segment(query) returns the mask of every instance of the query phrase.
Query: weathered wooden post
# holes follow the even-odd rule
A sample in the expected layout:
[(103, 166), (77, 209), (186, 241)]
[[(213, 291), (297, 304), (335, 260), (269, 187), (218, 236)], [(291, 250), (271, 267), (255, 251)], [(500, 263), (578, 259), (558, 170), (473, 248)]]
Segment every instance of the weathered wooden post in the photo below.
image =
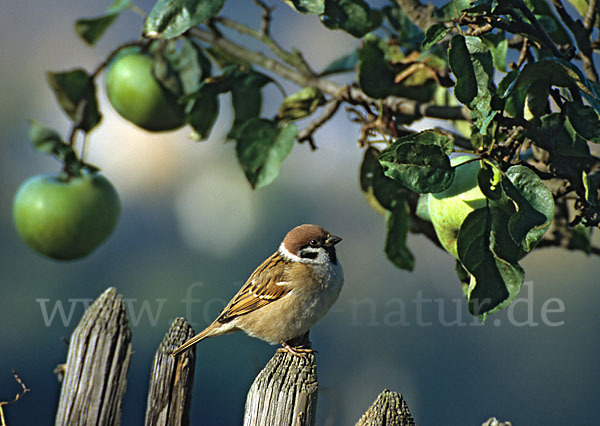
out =
[(195, 334), (191, 325), (183, 318), (176, 318), (160, 345), (155, 355), (150, 376), (150, 383), (147, 401), (145, 426), (168, 426), (189, 425), (189, 417), (195, 366), (195, 346), (176, 358), (171, 356), (172, 351), (190, 338)]
[(313, 353), (304, 354), (300, 356), (289, 353), (277, 352), (255, 379), (247, 396), (243, 426), (262, 426), (266, 425), (275, 426), (313, 426), (315, 421), (318, 385), (317, 379), (315, 357)]
[(122, 399), (126, 388), (126, 377), (132, 352), (131, 343), (131, 332), (122, 298), (117, 293), (115, 288), (108, 288), (87, 310), (71, 336), (63, 381), (60, 395), (55, 424), (59, 426), (70, 425), (119, 425), (121, 420)]
[[(122, 298), (117, 293), (115, 288), (108, 288), (87, 310), (71, 336), (55, 424), (56, 426), (89, 425), (120, 425), (122, 401), (126, 387), (126, 378), (132, 352), (130, 328)], [(315, 421), (318, 385), (314, 352), (299, 355), (277, 351), (254, 381), (247, 396), (243, 426), (314, 426)], [(188, 426), (195, 365), (195, 347), (175, 359), (171, 355), (172, 351), (194, 335), (194, 330), (184, 318), (176, 318), (155, 354), (151, 373), (145, 420), (145, 426)], [(415, 426), (415, 422), (402, 395), (385, 389), (355, 425), (360, 426)], [(500, 422), (491, 417), (483, 426), (510, 426), (510, 422)]]
[(500, 421), (494, 417), (492, 417), (482, 424), (482, 426), (512, 426), (512, 423), (508, 421)]
[(379, 395), (375, 401), (363, 415), (360, 420), (356, 423), (356, 426), (415, 426), (415, 423), (406, 403), (399, 393), (385, 389)]

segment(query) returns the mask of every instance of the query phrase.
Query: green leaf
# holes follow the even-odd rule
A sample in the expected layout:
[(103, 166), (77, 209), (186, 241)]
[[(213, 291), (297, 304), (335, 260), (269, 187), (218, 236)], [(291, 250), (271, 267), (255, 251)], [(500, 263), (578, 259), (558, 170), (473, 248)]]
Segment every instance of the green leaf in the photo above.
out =
[(46, 154), (53, 155), (66, 165), (70, 166), (72, 171), (77, 172), (83, 165), (79, 159), (78, 159), (73, 147), (65, 142), (57, 131), (48, 127), (42, 125), (38, 122), (34, 120), (30, 120), (29, 137), (37, 151)]
[[(184, 88), (177, 67), (179, 67), (180, 52), (176, 50), (174, 41), (168, 41), (167, 43), (153, 42), (149, 49), (152, 56), (152, 73), (157, 82), (168, 92), (173, 99), (177, 100), (185, 94)], [(192, 87), (199, 87), (197, 81)]]
[(495, 34), (494, 33), (490, 33), (479, 36), (488, 47), (492, 55), (494, 67), (501, 71), (506, 72), (506, 59), (508, 48), (508, 40), (505, 35), (506, 34), (500, 33)]
[(471, 274), (465, 269), (460, 261), (456, 258), (455, 265), (455, 271), (460, 282), (462, 287), (465, 298), (469, 297), (468, 296), (468, 289), (471, 279)]
[(407, 190), (404, 186), (392, 179), (385, 176), (383, 169), (379, 161), (380, 152), (372, 146), (365, 150), (360, 169), (360, 176), (359, 180), (361, 189), (375, 210), (381, 213), (385, 210), (393, 210), (397, 205), (405, 200)]
[(332, 62), (321, 72), (320, 76), (326, 76), (328, 75), (354, 71), (358, 63), (360, 58), (360, 54), (359, 50), (354, 50), (354, 51), (337, 59)]
[(479, 171), (477, 177), (478, 186), (486, 197), (491, 200), (497, 201), (501, 200), (503, 193), (501, 182), (501, 171), (496, 167), (486, 162), (482, 161), (481, 169)]
[(382, 20), (382, 16), (379, 11), (371, 9), (366, 1), (360, 0), (325, 0), (325, 8), (322, 17), (322, 21), (329, 29), (342, 29), (355, 37), (359, 38), (372, 31), (381, 25)]
[(410, 217), (408, 203), (402, 202), (386, 215), (387, 229), (387, 233), (385, 245), (385, 252), (389, 260), (396, 266), (401, 269), (412, 271), (414, 268), (414, 257), (406, 245), (406, 241), (408, 233)]
[[(551, 158), (564, 157), (571, 158), (578, 162), (582, 159), (590, 159), (590, 151), (587, 141), (577, 134), (562, 114), (558, 113), (552, 113), (541, 117), (539, 127), (533, 127), (527, 131), (527, 137), (533, 140), (536, 145), (550, 152)], [(563, 161), (567, 158), (562, 158)]]
[(550, 87), (550, 82), (547, 80), (541, 79), (536, 81), (530, 85), (527, 93), (524, 112), (525, 118), (529, 120), (535, 117), (540, 117), (550, 110), (549, 105), (548, 98)]
[(499, 4), (499, 0), (475, 0), (468, 9), (465, 9), (465, 12), (474, 13), (486, 13), (488, 14), (495, 11), (495, 10)]
[(320, 14), (324, 12), (325, 8), (325, 0), (282, 0), (295, 10), (302, 13), (313, 14)]
[(143, 28), (143, 34), (150, 38), (160, 38), (167, 39), (176, 37), (182, 34), (191, 28), (200, 24), (217, 15), (225, 3), (225, 0), (158, 0), (145, 21)]
[(433, 12), (433, 17), (440, 22), (447, 22), (460, 17), (462, 11), (470, 7), (471, 5), (470, 0), (450, 0), (449, 2), (438, 8)]
[(423, 31), (415, 25), (402, 9), (397, 2), (393, 2), (393, 4), (384, 6), (381, 10), (395, 31), (395, 35), (397, 42), (401, 47), (406, 48), (410, 51), (418, 50), (424, 37)]
[(73, 122), (77, 123), (79, 128), (86, 132), (90, 130), (98, 124), (102, 117), (98, 109), (96, 94), (96, 90), (94, 82), (85, 70), (81, 69), (76, 69), (59, 73), (47, 72), (46, 75), (48, 82), (54, 93), (61, 107)]
[(394, 81), (396, 74), (386, 59), (383, 51), (379, 46), (379, 39), (368, 39), (360, 51), (360, 65), (358, 73), (359, 84), (366, 94), (374, 98), (382, 99), (395, 94), (396, 88)]
[(458, 235), (457, 248), (459, 259), (464, 267), (472, 276), (467, 290), (468, 308), (473, 315), (483, 316), (494, 312), (506, 306), (517, 296), (524, 279), (524, 270), (515, 262), (510, 262), (498, 256), (496, 252), (496, 235), (506, 234), (507, 216), (501, 209), (487, 207), (474, 210), (469, 214), (463, 223)]
[(29, 138), (38, 152), (49, 154), (54, 154), (58, 152), (62, 146), (66, 145), (66, 144), (58, 132), (53, 129), (44, 126), (34, 120), (30, 120)]
[[(240, 66), (232, 65), (222, 69), (220, 74), (216, 76), (207, 78), (202, 81), (198, 90), (215, 95), (225, 93), (231, 91), (237, 83), (244, 85), (243, 81), (247, 78), (261, 80), (273, 81), (268, 77)], [(192, 98), (195, 94), (191, 94)]]
[[(245, 67), (233, 65), (223, 68), (220, 75), (204, 79), (197, 91), (181, 98), (180, 102), (195, 102), (192, 106), (188, 105), (187, 109), (189, 122), (195, 129), (200, 139), (206, 138), (218, 114), (218, 103), (217, 96), (222, 93), (231, 92), (235, 118), (227, 138), (237, 139), (242, 125), (249, 119), (256, 117), (260, 114), (262, 102), (261, 88), (273, 80), (269, 77)], [(207, 110), (207, 116), (203, 116), (202, 110)], [(203, 107), (205, 101), (207, 106)]]
[(553, 11), (548, 1), (543, 0), (524, 0), (525, 5), (532, 11), (553, 41), (559, 45), (571, 44), (573, 43), (567, 31)]
[(419, 193), (440, 192), (448, 188), (452, 182), (455, 170), (451, 167), (449, 159), (440, 146), (423, 144), (416, 142), (408, 142), (400, 143), (396, 142), (382, 153), (379, 160), (384, 169), (385, 175), (399, 182), (411, 190)]
[(584, 187), (585, 193), (585, 199), (589, 205), (593, 207), (597, 207), (598, 203), (598, 189), (594, 182), (584, 170), (582, 173), (582, 182)]
[(450, 155), (454, 151), (454, 146), (452, 138), (442, 130), (436, 129), (431, 129), (403, 137), (397, 140), (397, 142), (403, 141), (406, 142), (414, 141), (425, 145), (434, 145), (439, 146), (446, 155)]
[(93, 45), (100, 39), (105, 32), (114, 22), (122, 11), (131, 5), (131, 0), (114, 0), (105, 13), (99, 16), (91, 18), (83, 18), (76, 20), (74, 25), (76, 33), (88, 44)]
[(206, 57), (202, 48), (189, 38), (186, 37), (181, 40), (181, 47), (177, 49), (168, 50), (165, 54), (173, 71), (177, 74), (178, 85), (180, 84), (184, 94), (189, 94), (193, 93), (199, 89), (203, 81), (211, 75), (211, 63)]
[(186, 108), (188, 120), (197, 134), (197, 138), (201, 140), (207, 138), (218, 115), (218, 95), (231, 91), (232, 97), (232, 103), (235, 115), (233, 125), (227, 137), (237, 139), (242, 125), (249, 119), (259, 115), (262, 103), (261, 88), (273, 79), (263, 74), (237, 66), (227, 66), (218, 76), (206, 78), (201, 84), (197, 91), (182, 98), (182, 102), (194, 102)]
[(451, 27), (446, 27), (446, 25), (442, 23), (438, 23), (433, 25), (428, 28), (425, 34), (425, 38), (422, 43), (423, 50), (427, 50), (431, 48), (439, 42), (451, 31)]
[(497, 112), (492, 110), (492, 105), (494, 81), (494, 69), (492, 56), (488, 48), (485, 44), (479, 37), (468, 36), (464, 38), (469, 53), (475, 76), (477, 88), (477, 94), (468, 105), (471, 110), (471, 116), (474, 121), (474, 125), (481, 135), (486, 135), (488, 127)]
[(600, 143), (600, 118), (593, 108), (581, 104), (576, 102), (567, 102), (564, 105), (568, 121), (578, 135), (589, 142)]
[(582, 224), (578, 224), (578, 225), (572, 228), (571, 237), (569, 241), (569, 248), (580, 250), (589, 255), (591, 252), (592, 243), (591, 245), (592, 228), (586, 226)]
[(374, 38), (369, 38), (365, 43), (360, 52), (359, 81), (360, 86), (367, 95), (375, 98), (382, 99), (391, 95), (395, 95), (396, 87), (394, 83), (395, 73), (385, 58), (384, 52), (379, 46), (379, 40)]
[(537, 175), (530, 169), (524, 166), (516, 165), (509, 168), (506, 173), (506, 178), (502, 182), (502, 186), (507, 195), (517, 204), (518, 208), (515, 214), (511, 216), (508, 224), (511, 237), (525, 252), (530, 252), (548, 229), (554, 217), (554, 200), (551, 192)]
[(218, 96), (210, 91), (206, 90), (200, 90), (194, 93), (193, 98), (188, 100), (185, 111), (186, 117), (186, 121), (194, 130), (193, 138), (197, 140), (204, 140), (208, 138), (218, 116), (219, 110), (219, 103)]
[(548, 60), (557, 63), (575, 84), (587, 102), (593, 107), (596, 112), (600, 113), (600, 84), (597, 83), (586, 78), (580, 69), (573, 64), (562, 59), (553, 57), (549, 57)]
[(494, 84), (493, 75), (494, 71), (492, 55), (487, 47), (479, 37), (457, 35), (452, 38), (448, 52), (449, 65), (457, 78), (457, 82), (454, 91), (456, 98), (470, 108), (474, 126), (480, 135), (486, 135), (488, 127), (497, 113), (492, 106)]
[[(429, 102), (434, 94), (437, 84), (432, 75), (431, 70), (424, 69), (413, 73), (400, 83), (395, 83), (396, 75), (412, 65), (400, 63), (404, 58), (404, 54), (398, 45), (390, 45), (372, 34), (365, 36), (365, 42), (360, 52), (359, 81), (361, 87), (368, 96), (381, 99), (391, 96), (404, 97), (422, 102)], [(435, 57), (431, 54), (427, 59), (435, 62)]]
[(252, 118), (259, 116), (262, 105), (262, 95), (261, 88), (273, 80), (270, 77), (252, 70), (246, 73), (238, 75), (231, 88), (232, 105), (234, 110), (234, 120), (227, 138), (236, 139), (239, 137), (239, 130), (246, 121)]
[(395, 143), (414, 142), (425, 145), (435, 145), (441, 148), (442, 152), (448, 155), (452, 153), (454, 149), (454, 145), (451, 137), (441, 129), (431, 129), (408, 135), (398, 139)]
[(534, 63), (527, 63), (520, 73), (516, 81), (511, 85), (507, 102), (510, 106), (512, 115), (522, 115), (526, 97), (530, 87), (535, 82), (541, 80), (545, 80), (549, 81), (551, 86), (567, 87), (570, 90), (578, 90), (596, 111), (600, 113), (600, 93), (596, 93), (596, 86), (584, 76), (579, 69), (572, 64), (561, 59), (553, 57), (548, 57)]
[(259, 118), (254, 118), (247, 121), (240, 129), (236, 147), (236, 153), (240, 164), (253, 189), (266, 186), (273, 182), (279, 173), (282, 162), (292, 150), (297, 132), (295, 124), (289, 123), (281, 127), (277, 122)]
[(465, 37), (461, 35), (456, 35), (451, 40), (448, 52), (448, 58), (450, 67), (457, 79), (456, 85), (454, 91), (456, 98), (461, 102), (468, 105), (476, 96), (478, 88), (475, 73), (471, 59), (471, 55), (466, 44)]
[(315, 112), (317, 108), (325, 103), (326, 101), (325, 97), (319, 89), (314, 87), (306, 87), (293, 94), (286, 97), (280, 106), (278, 116), (280, 120), (288, 121), (297, 120), (308, 116)]
[(518, 81), (520, 75), (521, 69), (516, 69), (511, 71), (502, 79), (498, 85), (497, 95), (501, 98), (505, 98), (511, 94)]

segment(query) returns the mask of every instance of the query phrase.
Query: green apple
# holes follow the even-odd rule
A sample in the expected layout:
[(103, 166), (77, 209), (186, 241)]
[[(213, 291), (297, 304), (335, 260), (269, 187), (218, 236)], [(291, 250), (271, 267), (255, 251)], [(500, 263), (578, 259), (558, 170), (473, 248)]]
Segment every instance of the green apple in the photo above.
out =
[(429, 215), (439, 240), (442, 245), (448, 252), (457, 258), (457, 237), (461, 226), (466, 217), (474, 210), (486, 206), (486, 197), (479, 188), (477, 176), (481, 166), (479, 161), (474, 161), (464, 164), (465, 162), (474, 158), (469, 156), (462, 156), (451, 159), (451, 165), (456, 167), (453, 182), (445, 191), (429, 195), (428, 205)]
[(120, 203), (118, 195), (112, 184), (104, 177), (97, 173), (85, 173), (78, 177), (67, 178), (63, 176), (47, 175), (38, 175), (30, 178), (22, 184), (15, 196), (13, 204), (13, 218), (18, 234), (34, 250), (54, 259), (67, 260), (80, 258), (89, 254), (96, 248), (113, 232), (120, 214)]
[(111, 104), (122, 117), (142, 128), (151, 131), (164, 131), (176, 129), (186, 124), (183, 108), (177, 104), (176, 99), (162, 87), (153, 75), (153, 58), (141, 52), (138, 48), (123, 50), (109, 65), (105, 79), (106, 93)]

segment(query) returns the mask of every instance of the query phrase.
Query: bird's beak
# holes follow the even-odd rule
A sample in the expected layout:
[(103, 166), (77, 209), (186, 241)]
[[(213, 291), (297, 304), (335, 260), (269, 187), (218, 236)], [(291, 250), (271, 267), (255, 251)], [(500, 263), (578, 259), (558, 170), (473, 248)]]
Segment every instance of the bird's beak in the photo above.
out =
[(329, 235), (325, 242), (325, 246), (330, 247), (331, 247), (342, 241), (342, 238), (337, 236)]

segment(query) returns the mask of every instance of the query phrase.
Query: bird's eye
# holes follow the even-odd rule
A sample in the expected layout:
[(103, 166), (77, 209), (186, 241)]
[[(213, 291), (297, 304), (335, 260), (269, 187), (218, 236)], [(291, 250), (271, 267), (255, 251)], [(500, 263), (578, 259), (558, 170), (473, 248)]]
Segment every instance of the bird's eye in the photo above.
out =
[(312, 247), (317, 247), (319, 246), (319, 242), (317, 240), (313, 239), (309, 241), (309, 245)]

